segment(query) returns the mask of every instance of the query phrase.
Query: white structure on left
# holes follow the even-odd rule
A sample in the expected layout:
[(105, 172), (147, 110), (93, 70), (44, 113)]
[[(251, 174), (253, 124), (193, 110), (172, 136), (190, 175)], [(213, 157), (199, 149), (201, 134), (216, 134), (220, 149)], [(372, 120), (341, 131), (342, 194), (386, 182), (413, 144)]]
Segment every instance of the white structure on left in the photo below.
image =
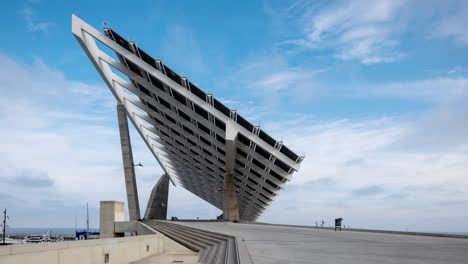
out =
[(106, 238), (121, 237), (125, 234), (115, 232), (115, 222), (121, 222), (125, 221), (124, 211), (124, 202), (114, 201), (100, 201), (100, 238)]

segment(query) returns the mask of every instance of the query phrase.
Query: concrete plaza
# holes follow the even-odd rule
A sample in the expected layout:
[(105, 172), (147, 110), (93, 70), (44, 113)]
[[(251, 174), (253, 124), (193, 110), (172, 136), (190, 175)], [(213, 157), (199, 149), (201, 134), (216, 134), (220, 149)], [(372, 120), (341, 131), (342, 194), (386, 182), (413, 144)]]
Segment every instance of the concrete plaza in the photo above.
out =
[(241, 240), (243, 239), (253, 262), (262, 264), (281, 263), (357, 263), (361, 264), (372, 263), (468, 263), (468, 239), (378, 233), (345, 231), (337, 232), (327, 229), (305, 228), (269, 225), (249, 224), (238, 224), (226, 222), (176, 222), (179, 224), (201, 229), (237, 236)]

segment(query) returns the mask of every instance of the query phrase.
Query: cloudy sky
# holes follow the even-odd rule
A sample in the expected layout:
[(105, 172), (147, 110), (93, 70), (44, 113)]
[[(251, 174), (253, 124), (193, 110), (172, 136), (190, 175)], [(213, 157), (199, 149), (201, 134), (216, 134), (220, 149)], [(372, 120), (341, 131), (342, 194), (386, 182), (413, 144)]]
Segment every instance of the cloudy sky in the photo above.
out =
[[(11, 1), (3, 5), (0, 26), (2, 37), (0, 48), (0, 206), (8, 208), (12, 227), (73, 227), (77, 217), (79, 226), (84, 226), (86, 202), (90, 204), (91, 226), (98, 226), (99, 200), (126, 200), (116, 117), (115, 100), (71, 33), (71, 13), (75, 14), (98, 29), (106, 23), (178, 72), (221, 100), (297, 152), (306, 156), (301, 168), (260, 221), (289, 224), (314, 224), (324, 219), (328, 226), (335, 217), (344, 217), (344, 224), (354, 227), (417, 231), (468, 232), (468, 198), (468, 2), (463, 0), (297, 1), (227, 1), (223, 2), (175, 1), (60, 1), (33, 0), (27, 1)], [(135, 131), (131, 129), (135, 161), (145, 165), (136, 169), (142, 209), (146, 206), (150, 190), (163, 171)], [(213, 218), (221, 212), (180, 187), (170, 187), (169, 215), (184, 218)]]

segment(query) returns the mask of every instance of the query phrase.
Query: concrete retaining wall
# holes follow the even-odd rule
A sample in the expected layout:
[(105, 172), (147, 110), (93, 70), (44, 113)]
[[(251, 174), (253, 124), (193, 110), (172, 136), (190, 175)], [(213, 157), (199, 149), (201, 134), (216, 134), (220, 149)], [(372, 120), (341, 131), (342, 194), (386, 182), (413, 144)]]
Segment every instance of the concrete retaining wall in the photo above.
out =
[[(123, 263), (127, 263), (160, 253), (171, 253), (178, 250), (181, 254), (190, 251), (161, 234), (152, 235), (118, 238), (113, 238), (93, 240), (32, 244), (5, 246), (0, 246), (0, 263), (3, 264), (43, 264), (75, 264), (107, 263), (112, 264)], [(108, 262), (105, 262), (107, 258), (108, 255)]]

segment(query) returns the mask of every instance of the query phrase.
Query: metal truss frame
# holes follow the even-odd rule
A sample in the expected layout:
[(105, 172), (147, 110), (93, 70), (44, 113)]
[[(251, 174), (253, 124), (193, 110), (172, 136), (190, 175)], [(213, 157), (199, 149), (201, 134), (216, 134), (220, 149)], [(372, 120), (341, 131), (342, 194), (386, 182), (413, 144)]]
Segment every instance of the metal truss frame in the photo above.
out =
[[(241, 220), (255, 221), (274, 200), (278, 193), (291, 178), (293, 172), (298, 170), (304, 157), (299, 157), (284, 146), (282, 142), (273, 140), (257, 126), (253, 126), (235, 112), (223, 106), (210, 94), (205, 94), (185, 77), (180, 77), (160, 61), (150, 57), (133, 42), (129, 42), (107, 27), (104, 34), (72, 14), (72, 32), (118, 102), (124, 105), (129, 118), (152, 153), (172, 182), (178, 184), (223, 211), (223, 182), (225, 172), (234, 175)], [(109, 49), (116, 53), (117, 59), (102, 50)]]

